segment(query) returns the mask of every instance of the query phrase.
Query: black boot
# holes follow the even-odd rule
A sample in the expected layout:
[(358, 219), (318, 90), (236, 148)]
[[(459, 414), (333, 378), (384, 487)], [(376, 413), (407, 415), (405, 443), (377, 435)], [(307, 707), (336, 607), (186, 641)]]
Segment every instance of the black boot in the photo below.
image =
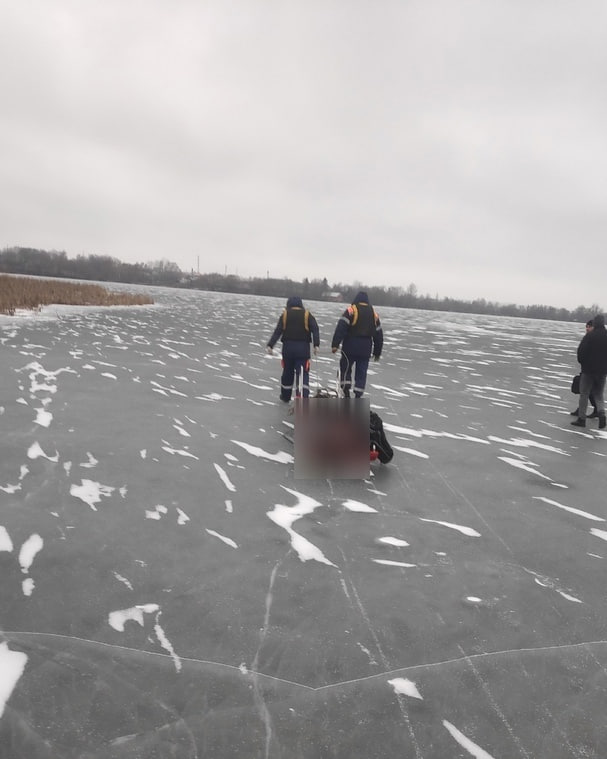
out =
[(586, 423), (585, 419), (581, 419), (579, 418), (574, 421), (573, 420), (570, 425), (580, 427), (585, 427)]
[(606, 426), (606, 417), (604, 413), (602, 414), (598, 414), (599, 423), (598, 426), (599, 429), (604, 429)]
[(577, 407), (575, 410), (570, 412), (570, 415), (574, 416), (578, 416), (579, 414), (579, 410)]
[(586, 418), (590, 419), (593, 418), (597, 418), (599, 417), (599, 413), (597, 409), (595, 407), (592, 412)]

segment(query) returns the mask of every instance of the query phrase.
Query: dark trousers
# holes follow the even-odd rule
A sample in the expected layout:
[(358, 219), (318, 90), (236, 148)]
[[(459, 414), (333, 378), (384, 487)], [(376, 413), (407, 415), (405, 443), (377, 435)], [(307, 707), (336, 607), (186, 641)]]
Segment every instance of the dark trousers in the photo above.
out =
[(309, 358), (296, 357), (283, 355), (282, 362), (283, 371), (281, 377), (281, 389), (280, 398), (284, 401), (290, 401), (294, 386), (296, 386), (296, 396), (300, 397), (302, 393), (304, 398), (309, 397), (309, 374), (310, 362)]
[(589, 397), (591, 394), (594, 398), (594, 403), (599, 415), (605, 415), (604, 391), (606, 379), (606, 375), (589, 374), (582, 371), (580, 379), (580, 399), (578, 411), (578, 415), (581, 420), (585, 419)]
[(354, 395), (359, 398), (362, 397), (366, 384), (367, 373), (369, 361), (369, 356), (354, 355), (348, 354), (342, 351), (340, 362), (340, 385), (343, 390), (345, 395), (349, 397), (352, 384), (352, 369), (354, 364)]

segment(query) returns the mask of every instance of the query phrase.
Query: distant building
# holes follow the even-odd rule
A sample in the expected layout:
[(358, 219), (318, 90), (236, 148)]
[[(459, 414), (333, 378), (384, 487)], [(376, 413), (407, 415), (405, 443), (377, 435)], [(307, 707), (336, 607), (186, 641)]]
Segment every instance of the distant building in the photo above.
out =
[(326, 300), (329, 300), (335, 302), (344, 302), (344, 299), (342, 293), (335, 291), (327, 291), (322, 293), (321, 297)]

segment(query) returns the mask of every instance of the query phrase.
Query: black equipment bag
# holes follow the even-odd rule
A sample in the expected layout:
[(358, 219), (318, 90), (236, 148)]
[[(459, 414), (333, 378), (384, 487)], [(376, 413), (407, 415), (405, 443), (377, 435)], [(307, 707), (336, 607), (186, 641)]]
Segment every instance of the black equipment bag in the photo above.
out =
[(393, 450), (386, 437), (383, 427), (383, 423), (380, 417), (374, 411), (370, 411), (370, 444), (371, 448), (375, 447), (378, 452), (378, 457), (381, 463), (385, 464), (391, 461), (393, 457)]
[(576, 374), (573, 378), (571, 386), (571, 392), (574, 394), (579, 395), (580, 393), (580, 374)]

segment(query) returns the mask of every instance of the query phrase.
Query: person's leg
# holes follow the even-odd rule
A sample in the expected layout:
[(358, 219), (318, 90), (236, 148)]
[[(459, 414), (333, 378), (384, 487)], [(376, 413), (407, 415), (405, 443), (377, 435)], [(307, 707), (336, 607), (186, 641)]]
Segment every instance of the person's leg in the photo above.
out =
[(302, 389), (304, 398), (309, 398), (309, 379), (310, 363), (310, 359), (304, 359), (302, 362), (302, 375), (303, 385)]
[(594, 377), (593, 392), (594, 399), (596, 403), (596, 408), (599, 421), (599, 428), (602, 429), (606, 427), (605, 407), (604, 394), (606, 379), (606, 375), (598, 375)]
[(287, 355), (283, 355), (282, 363), (283, 371), (281, 377), (281, 386), (280, 399), (286, 402), (290, 401), (293, 389), (295, 369), (295, 363), (294, 359)]
[(355, 358), (355, 374), (354, 391), (355, 397), (360, 398), (362, 397), (366, 384), (366, 380), (369, 361), (369, 356), (362, 357), (360, 356)]
[(296, 397), (309, 397), (309, 369), (310, 363), (309, 359), (303, 358), (296, 358), (294, 361), (294, 368)]
[(576, 426), (585, 426), (586, 414), (589, 396), (594, 384), (592, 376), (582, 372), (580, 378), (580, 397), (578, 411), (578, 419), (571, 423)]
[(340, 362), (340, 385), (346, 398), (350, 396), (352, 366), (350, 358), (342, 351)]

